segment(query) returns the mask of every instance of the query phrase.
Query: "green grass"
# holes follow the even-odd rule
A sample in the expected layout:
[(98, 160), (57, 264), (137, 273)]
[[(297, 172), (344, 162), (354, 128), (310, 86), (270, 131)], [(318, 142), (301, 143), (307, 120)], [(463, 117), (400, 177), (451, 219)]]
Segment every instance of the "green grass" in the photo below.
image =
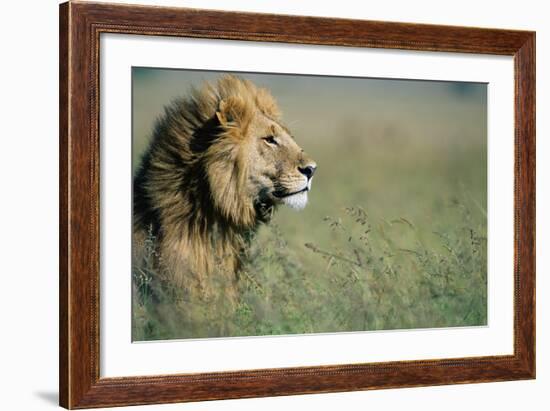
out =
[(233, 310), (221, 291), (204, 301), (189, 301), (181, 291), (162, 281), (153, 268), (155, 238), (151, 238), (150, 256), (133, 273), (133, 340), (243, 336), (486, 325), (487, 321), (487, 182), (486, 145), (472, 137), (460, 139), (415, 139), (396, 132), (396, 137), (365, 138), (347, 131), (341, 141), (336, 138), (309, 139), (302, 143), (319, 165), (308, 206), (300, 213), (281, 206), (270, 225), (261, 227), (250, 248), (245, 269), (239, 276), (239, 303)]

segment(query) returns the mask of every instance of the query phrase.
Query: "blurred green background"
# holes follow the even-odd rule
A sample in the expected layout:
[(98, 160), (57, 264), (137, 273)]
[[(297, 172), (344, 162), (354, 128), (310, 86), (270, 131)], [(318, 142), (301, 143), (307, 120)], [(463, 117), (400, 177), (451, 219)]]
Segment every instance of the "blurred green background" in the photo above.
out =
[[(299, 143), (318, 164), (308, 205), (302, 212), (279, 207), (272, 225), (261, 229), (250, 253), (250, 262), (241, 281), (241, 300), (235, 313), (226, 313), (223, 296), (201, 307), (200, 301), (190, 305), (175, 298), (173, 289), (165, 299), (149, 298), (154, 281), (134, 278), (134, 340), (299, 333), (484, 325), (487, 321), (487, 218), (487, 84), (472, 83), (271, 74), (236, 73), (272, 91), (283, 113), (283, 119)], [(186, 94), (190, 87), (219, 78), (220, 72), (143, 68), (133, 68), (133, 157), (134, 171), (149, 140), (155, 120), (172, 99)]]

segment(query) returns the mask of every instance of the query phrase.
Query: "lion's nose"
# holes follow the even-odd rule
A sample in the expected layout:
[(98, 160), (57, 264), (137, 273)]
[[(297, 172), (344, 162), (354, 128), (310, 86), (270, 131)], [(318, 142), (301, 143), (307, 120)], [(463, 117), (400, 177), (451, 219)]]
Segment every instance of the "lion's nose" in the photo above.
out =
[(298, 167), (298, 170), (309, 179), (311, 179), (316, 170), (316, 166), (310, 165), (308, 165), (304, 167)]

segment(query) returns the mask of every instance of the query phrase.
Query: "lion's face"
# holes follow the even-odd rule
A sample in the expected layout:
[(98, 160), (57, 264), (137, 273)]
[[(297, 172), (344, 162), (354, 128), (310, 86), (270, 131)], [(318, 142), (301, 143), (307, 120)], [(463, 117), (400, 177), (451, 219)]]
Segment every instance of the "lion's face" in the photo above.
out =
[(312, 186), (312, 181), (317, 165), (295, 141), (287, 128), (276, 121), (258, 112), (248, 131), (249, 135), (247, 139), (250, 146), (249, 153), (249, 167), (248, 181), (249, 191), (254, 201), (267, 205), (285, 204), (295, 209), (302, 209), (306, 206), (308, 199), (308, 193)]
[(252, 83), (229, 75), (218, 82), (218, 93), (223, 97), (219, 102), (214, 119), (215, 137), (204, 155), (205, 169), (214, 206), (227, 218), (237, 225), (246, 226), (254, 225), (258, 220), (267, 221), (275, 205), (284, 204), (296, 209), (301, 209), (306, 206), (313, 176), (316, 169), (316, 163), (308, 157), (292, 137), (289, 131), (279, 120), (280, 115), (274, 99), (267, 90), (255, 87)]

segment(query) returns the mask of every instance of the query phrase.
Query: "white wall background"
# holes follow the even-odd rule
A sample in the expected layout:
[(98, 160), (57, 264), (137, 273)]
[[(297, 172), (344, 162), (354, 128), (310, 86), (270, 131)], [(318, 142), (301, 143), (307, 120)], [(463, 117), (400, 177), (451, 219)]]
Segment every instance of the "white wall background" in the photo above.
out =
[[(58, 267), (58, 199), (57, 169), (58, 163), (57, 129), (58, 125), (58, 0), (5, 1), (2, 11), (2, 60), (0, 66), (0, 188), (0, 225), (4, 232), (0, 238), (1, 272), (0, 301), (0, 376), (1, 382), (0, 409), (31, 410), (54, 409), (57, 403)], [(531, 381), (300, 396), (131, 408), (170, 410), (344, 409), (348, 410), (385, 409), (462, 410), (466, 409), (531, 410), (547, 409), (550, 384), (550, 320), (550, 285), (549, 272), (550, 220), (545, 211), (550, 208), (550, 161), (545, 161), (550, 152), (550, 121), (545, 114), (550, 112), (550, 25), (546, 2), (533, 0), (513, 1), (480, 1), (464, 0), (460, 2), (414, 1), (359, 2), (355, 0), (319, 1), (266, 0), (261, 2), (249, 0), (182, 0), (144, 1), (134, 0), (134, 3), (164, 4), (217, 9), (342, 17), (395, 21), (537, 30), (537, 138), (538, 163), (537, 268), (538, 378)]]

